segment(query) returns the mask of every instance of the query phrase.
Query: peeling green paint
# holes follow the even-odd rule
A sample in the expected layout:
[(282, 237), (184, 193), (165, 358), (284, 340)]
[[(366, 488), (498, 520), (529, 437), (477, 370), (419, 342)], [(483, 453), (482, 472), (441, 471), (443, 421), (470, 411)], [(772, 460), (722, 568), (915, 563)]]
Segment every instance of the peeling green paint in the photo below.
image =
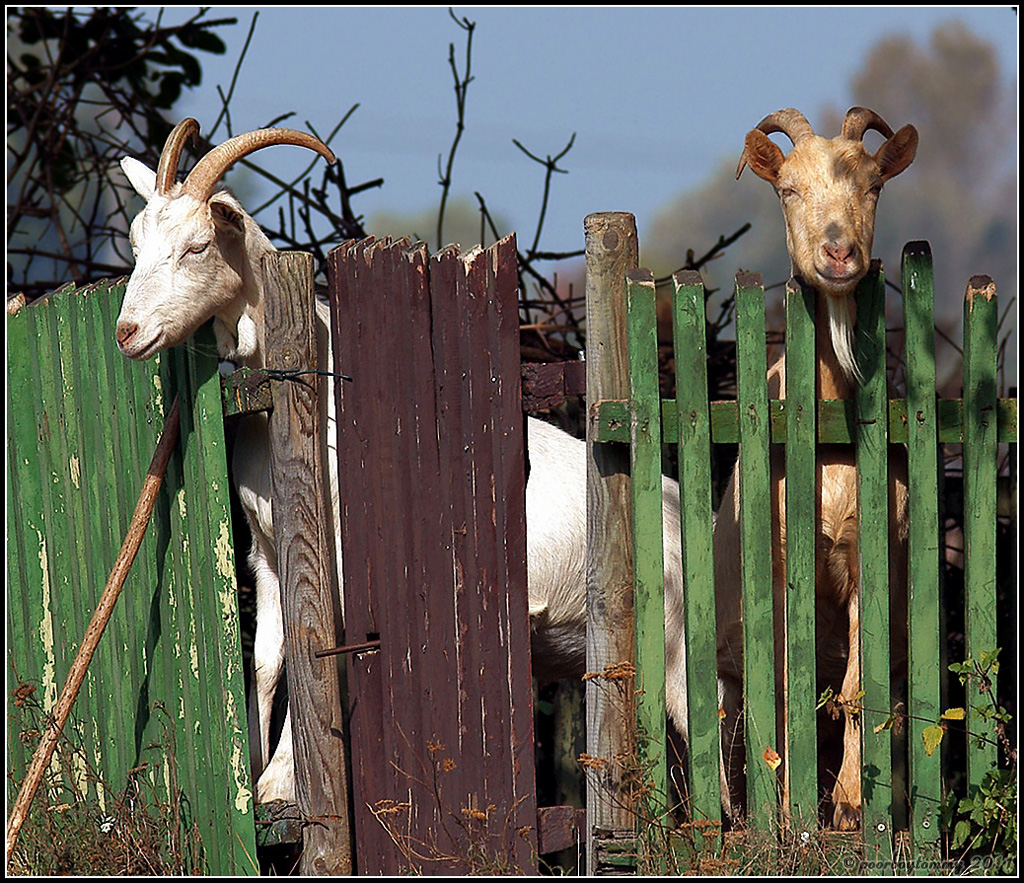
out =
[[(94, 658), (65, 735), (74, 740), (50, 769), (54, 795), (86, 789), (105, 814), (131, 778), (154, 785), (153, 799), (162, 802), (179, 792), (201, 830), (207, 873), (222, 876), (254, 872), (255, 839), (231, 538), (229, 489), (217, 367), (209, 345), (185, 346), (147, 363), (132, 363), (120, 356), (111, 333), (123, 287), (109, 284), (97, 298), (78, 298), (75, 290), (45, 298), (7, 319), (9, 372), (33, 381), (8, 387), (8, 412), (20, 417), (8, 423), (8, 488), (8, 680), (34, 684), (44, 710), (53, 709), (94, 601), (82, 602), (82, 587), (102, 585), (116, 556), (163, 423), (169, 390), (183, 397), (183, 435), (146, 535)], [(27, 769), (30, 746), (8, 739), (8, 760), (11, 771)], [(88, 377), (88, 393), (71, 385)], [(83, 453), (98, 444), (103, 457)]]
[(39, 635), (44, 657), (42, 680), (44, 710), (49, 711), (55, 706), (57, 700), (56, 667), (54, 633), (51, 605), (50, 576), (46, 541), (41, 531), (36, 530), (39, 544), (38, 558), (40, 567), (42, 594), (42, 615), (39, 625)]
[(234, 553), (228, 524), (222, 521), (214, 549), (214, 557), (217, 573), (226, 579), (219, 593), (219, 598), (222, 615), (226, 620), (232, 615), (237, 606), (237, 596), (231, 581), (234, 573)]

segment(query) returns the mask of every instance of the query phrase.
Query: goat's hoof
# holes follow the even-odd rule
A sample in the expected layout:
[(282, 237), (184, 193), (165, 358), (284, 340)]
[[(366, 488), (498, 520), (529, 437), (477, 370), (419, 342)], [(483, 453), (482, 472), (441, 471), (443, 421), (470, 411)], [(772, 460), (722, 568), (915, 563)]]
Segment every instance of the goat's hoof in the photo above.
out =
[(861, 813), (860, 808), (841, 801), (836, 804), (833, 817), (833, 826), (836, 830), (843, 831), (854, 831), (859, 829)]

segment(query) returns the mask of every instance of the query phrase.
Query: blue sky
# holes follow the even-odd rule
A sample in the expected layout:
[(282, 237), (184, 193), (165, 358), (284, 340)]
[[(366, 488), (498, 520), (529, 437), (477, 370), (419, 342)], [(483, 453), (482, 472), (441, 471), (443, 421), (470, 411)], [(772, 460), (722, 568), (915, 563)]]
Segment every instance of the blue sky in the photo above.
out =
[[(575, 132), (575, 146), (562, 163), (570, 174), (557, 176), (543, 243), (552, 250), (581, 248), (583, 217), (593, 211), (630, 211), (637, 216), (642, 242), (645, 223), (671, 199), (703, 182), (724, 160), (735, 162), (744, 134), (767, 113), (785, 106), (799, 107), (814, 124), (822, 108), (850, 106), (849, 84), (871, 46), (885, 35), (908, 33), (924, 45), (937, 24), (957, 18), (996, 47), (1009, 83), (1017, 87), (1017, 17), (1007, 6), (893, 7), (453, 7), (456, 15), (476, 22), (465, 131), (455, 169), (454, 194), (471, 198), (475, 190), (522, 235), (532, 232), (540, 203), (543, 173), (513, 146), (513, 137), (539, 156), (559, 153)], [(227, 89), (254, 11), (259, 11), (255, 33), (231, 102), (233, 132), (258, 127), (286, 110), (296, 111), (288, 125), (329, 130), (354, 103), (361, 105), (331, 144), (343, 159), (350, 184), (382, 176), (386, 186), (356, 198), (355, 209), (369, 217), (382, 210), (416, 213), (436, 208), (438, 156), (449, 149), (455, 126), (455, 101), (447, 47), (453, 42), (460, 70), (464, 65), (464, 35), (443, 7), (289, 7), (214, 7), (211, 17), (236, 16), (240, 23), (218, 31), (230, 48), (223, 58), (204, 57), (204, 87), (180, 100), (179, 115), (194, 115), (207, 130), (220, 108), (215, 86)], [(291, 150), (260, 158), (288, 172), (308, 160)], [(176, 20), (191, 9), (177, 6), (164, 12)]]

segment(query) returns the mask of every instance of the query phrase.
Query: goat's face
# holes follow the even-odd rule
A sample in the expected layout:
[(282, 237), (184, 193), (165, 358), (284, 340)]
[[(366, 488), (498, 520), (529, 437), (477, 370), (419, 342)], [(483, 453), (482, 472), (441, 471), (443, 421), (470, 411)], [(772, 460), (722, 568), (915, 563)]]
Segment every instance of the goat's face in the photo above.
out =
[[(895, 134), (872, 112), (855, 107), (848, 112), (841, 136), (828, 140), (814, 134), (800, 113), (790, 110), (771, 115), (747, 135), (737, 177), (746, 163), (761, 177), (771, 183), (780, 197), (786, 226), (787, 245), (795, 273), (828, 297), (841, 298), (851, 293), (869, 268), (877, 203), (883, 184), (909, 166), (916, 154), (917, 132), (912, 126), (905, 126)], [(861, 139), (869, 127), (881, 132), (887, 139), (874, 155), (867, 152)], [(794, 146), (787, 156), (767, 135), (778, 130), (791, 138)]]
[(129, 280), (116, 329), (117, 343), (124, 355), (143, 361), (163, 350), (181, 343), (212, 317), (224, 314), (238, 316), (245, 304), (245, 280), (249, 270), (246, 260), (244, 211), (228, 193), (216, 193), (204, 202), (177, 187), (165, 195), (158, 193), (150, 186), (156, 174), (133, 160), (122, 163), (136, 189), (149, 203), (132, 223), (129, 238), (136, 265)]
[(274, 247), (228, 191), (215, 191), (218, 181), (228, 168), (247, 154), (271, 145), (289, 144), (313, 149), (333, 164), (336, 160), (329, 148), (313, 135), (289, 129), (271, 128), (252, 131), (229, 139), (202, 156), (182, 184), (176, 183), (176, 171), (186, 140), (198, 137), (199, 125), (191, 118), (178, 123), (167, 139), (155, 172), (133, 158), (125, 157), (120, 165), (134, 188), (148, 203), (132, 223), (129, 238), (137, 266), (130, 277), (116, 328), (116, 338), (121, 351), (131, 359), (145, 360), (165, 349), (182, 343), (210, 318), (219, 319), (218, 344), (222, 358), (252, 357), (258, 345), (259, 331), (252, 316), (243, 313), (250, 306), (258, 317), (262, 298), (260, 258)]

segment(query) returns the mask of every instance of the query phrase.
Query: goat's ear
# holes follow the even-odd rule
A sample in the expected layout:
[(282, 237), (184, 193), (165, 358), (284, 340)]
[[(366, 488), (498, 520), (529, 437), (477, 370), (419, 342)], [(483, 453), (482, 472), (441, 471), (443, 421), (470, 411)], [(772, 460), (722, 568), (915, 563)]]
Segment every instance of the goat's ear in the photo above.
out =
[(242, 232), (244, 228), (243, 214), (241, 208), (228, 196), (221, 194), (214, 194), (209, 203), (212, 217), (215, 223), (219, 226), (227, 227), (236, 232)]
[(751, 168), (758, 176), (774, 185), (778, 182), (780, 170), (784, 161), (784, 155), (781, 149), (760, 130), (754, 129), (746, 134), (744, 151), (735, 176), (739, 178), (745, 164), (749, 164)]
[(126, 156), (120, 162), (122, 170), (137, 193), (148, 202), (156, 192), (156, 172), (135, 158)]
[(913, 125), (905, 125), (883, 144), (874, 156), (878, 162), (882, 179), (884, 181), (896, 176), (906, 169), (912, 162), (915, 157), (918, 144), (918, 133)]

